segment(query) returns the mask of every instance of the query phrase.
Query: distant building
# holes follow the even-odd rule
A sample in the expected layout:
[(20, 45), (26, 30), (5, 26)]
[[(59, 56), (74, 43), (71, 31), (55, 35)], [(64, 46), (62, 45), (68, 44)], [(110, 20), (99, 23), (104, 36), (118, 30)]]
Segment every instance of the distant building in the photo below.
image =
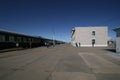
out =
[(120, 53), (120, 27), (118, 28), (113, 29), (116, 33), (116, 52), (119, 53)]
[(91, 27), (74, 27), (76, 28), (72, 29), (71, 34), (71, 42), (73, 46), (74, 46), (81, 47), (79, 46), (84, 47), (107, 47), (108, 34), (108, 30), (107, 26), (97, 26), (93, 27), (89, 26)]

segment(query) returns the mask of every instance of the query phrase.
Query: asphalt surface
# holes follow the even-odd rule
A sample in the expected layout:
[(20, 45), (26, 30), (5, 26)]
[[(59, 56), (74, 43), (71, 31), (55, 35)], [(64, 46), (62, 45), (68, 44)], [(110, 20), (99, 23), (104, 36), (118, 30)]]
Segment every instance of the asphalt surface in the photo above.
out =
[(42, 47), (24, 50), (21, 50), (9, 52), (0, 53), (0, 80), (120, 80), (120, 55), (116, 54), (113, 49), (107, 48), (77, 48), (72, 46), (68, 44), (64, 44), (62, 45), (58, 45), (54, 47), (46, 48), (48, 47)]

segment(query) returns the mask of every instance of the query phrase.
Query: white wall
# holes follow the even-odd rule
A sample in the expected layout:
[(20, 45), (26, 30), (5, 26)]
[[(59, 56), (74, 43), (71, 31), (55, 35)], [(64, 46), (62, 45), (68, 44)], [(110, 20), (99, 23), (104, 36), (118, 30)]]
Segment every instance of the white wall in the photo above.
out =
[[(107, 35), (108, 37), (107, 31), (108, 33), (107, 29), (108, 30), (106, 26), (104, 27), (75, 27), (75, 34), (72, 36), (75, 37), (75, 40), (71, 42), (74, 43), (72, 44), (76, 43), (76, 42), (81, 44), (81, 46), (84, 46), (88, 47), (92, 46), (92, 39), (95, 39), (96, 41), (95, 45), (96, 47), (99, 46), (97, 47), (102, 46), (107, 46), (107, 42), (108, 38)], [(92, 31), (95, 31), (95, 36), (92, 35)]]
[(120, 53), (120, 37), (117, 37), (116, 40), (116, 52)]

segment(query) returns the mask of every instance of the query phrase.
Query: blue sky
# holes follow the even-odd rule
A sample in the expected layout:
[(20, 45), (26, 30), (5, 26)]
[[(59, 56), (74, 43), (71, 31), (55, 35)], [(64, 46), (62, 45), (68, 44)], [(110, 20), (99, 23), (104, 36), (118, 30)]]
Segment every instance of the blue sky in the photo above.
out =
[(109, 36), (113, 38), (115, 38), (115, 33), (112, 29), (119, 26), (120, 24), (120, 0), (69, 0), (71, 1), (67, 0), (0, 0), (0, 28), (2, 29), (6, 29), (12, 31), (28, 34), (33, 35), (42, 36), (48, 38), (52, 38), (53, 34), (55, 34), (55, 39), (66, 41), (70, 41), (70, 32), (73, 27), (80, 26), (108, 26), (109, 30)]

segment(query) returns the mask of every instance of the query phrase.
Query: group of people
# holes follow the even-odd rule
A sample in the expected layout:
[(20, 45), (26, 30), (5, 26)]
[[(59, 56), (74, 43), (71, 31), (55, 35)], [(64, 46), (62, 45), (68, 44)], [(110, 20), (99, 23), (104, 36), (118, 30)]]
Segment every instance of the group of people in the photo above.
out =
[(48, 42), (45, 42), (45, 46), (48, 48), (50, 46)]
[[(76, 47), (80, 47), (81, 45), (80, 41), (78, 44), (77, 42), (75, 43)], [(93, 48), (95, 44), (95, 43), (93, 40), (92, 45)]]
[(80, 47), (81, 45), (81, 44), (76, 42), (76, 47)]
[[(16, 42), (16, 48), (20, 47), (20, 46), (19, 42)], [(29, 44), (29, 47), (32, 48), (32, 42), (30, 40)]]

